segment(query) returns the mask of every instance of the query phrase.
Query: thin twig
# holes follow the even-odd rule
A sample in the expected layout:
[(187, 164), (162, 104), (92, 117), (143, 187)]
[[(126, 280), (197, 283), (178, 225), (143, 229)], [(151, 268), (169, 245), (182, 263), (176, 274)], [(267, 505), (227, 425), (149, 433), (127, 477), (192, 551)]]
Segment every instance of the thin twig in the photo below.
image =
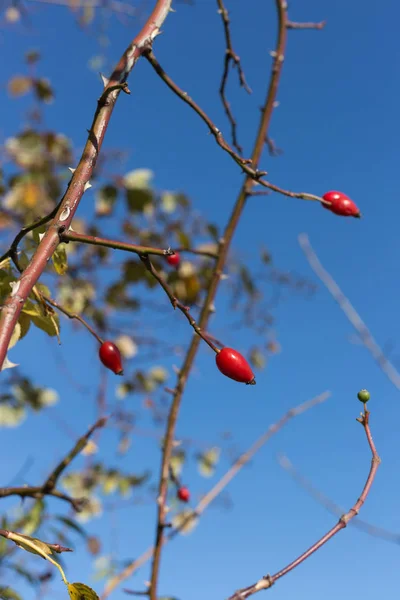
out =
[(185, 252), (212, 258), (216, 258), (216, 254), (208, 251), (203, 251), (184, 247), (175, 249), (167, 248), (166, 249), (132, 244), (117, 240), (113, 240), (95, 236), (90, 236), (74, 232), (70, 228), (70, 230), (63, 232), (60, 237), (63, 242), (77, 242), (116, 249), (139, 255), (171, 256), (178, 252)]
[(70, 311), (50, 297), (43, 294), (41, 296), (45, 302), (58, 310), (68, 317), (70, 319), (79, 321), (95, 338), (100, 344), (104, 343), (102, 339), (92, 327), (83, 317), (76, 313)]
[(0, 498), (15, 495), (22, 497), (30, 497), (40, 499), (47, 495), (59, 498), (70, 503), (77, 512), (81, 509), (85, 499), (74, 499), (64, 494), (56, 489), (57, 482), (64, 471), (72, 461), (85, 447), (89, 439), (96, 429), (103, 427), (107, 421), (107, 417), (102, 417), (78, 440), (68, 454), (57, 465), (50, 474), (42, 486), (27, 486), (0, 488)]
[(393, 384), (396, 388), (400, 390), (400, 374), (394, 366), (385, 355), (383, 351), (376, 341), (365, 323), (361, 318), (355, 308), (344, 294), (330, 274), (324, 268), (312, 247), (307, 234), (301, 234), (298, 238), (299, 243), (312, 269), (326, 287), (341, 309), (358, 333), (361, 341), (373, 357), (381, 369)]
[[(271, 426), (251, 445), (249, 449), (238, 458), (230, 468), (205, 496), (199, 502), (190, 515), (181, 523), (179, 527), (173, 529), (168, 536), (163, 538), (163, 545), (173, 539), (193, 519), (198, 518), (241, 470), (269, 440), (283, 428), (291, 419), (324, 402), (330, 397), (331, 393), (327, 391), (289, 410), (281, 419)], [(144, 552), (141, 556), (133, 561), (117, 575), (111, 578), (106, 585), (100, 600), (105, 600), (118, 586), (135, 572), (153, 556), (154, 552), (154, 546)]]
[(220, 85), (219, 92), (224, 109), (231, 126), (231, 130), (232, 144), (237, 150), (239, 154), (242, 154), (242, 148), (238, 142), (237, 131), (237, 123), (234, 117), (226, 96), (226, 87), (228, 80), (231, 62), (237, 68), (240, 86), (244, 88), (250, 95), (252, 92), (247, 83), (241, 64), (240, 58), (234, 51), (232, 43), (230, 27), (230, 20), (228, 11), (224, 5), (223, 0), (217, 0), (218, 12), (221, 16), (224, 30), (226, 48), (225, 52), (223, 72)]
[[(281, 467), (315, 500), (329, 511), (332, 515), (339, 517), (345, 512), (343, 508), (334, 502), (328, 497), (314, 487), (312, 483), (303, 476), (294, 466), (287, 456), (281, 454), (278, 457), (278, 461)], [(351, 521), (351, 525), (371, 536), (400, 545), (400, 533), (395, 533), (386, 529), (373, 525), (366, 521), (361, 519), (357, 516)]]
[[(157, 518), (154, 555), (151, 569), (150, 600), (157, 600), (157, 588), (167, 511), (166, 503), (169, 475), (169, 466), (171, 458), (176, 425), (185, 385), (199, 348), (200, 336), (194, 336), (188, 349), (181, 369), (178, 375), (167, 423), (162, 455), (157, 502)], [(264, 141), (267, 134), (272, 114), (282, 68), (287, 36), (287, 6), (285, 0), (276, 0), (276, 6), (278, 18), (278, 37), (275, 57), (265, 102), (253, 149), (251, 160), (252, 165), (257, 169), (264, 147)], [(245, 207), (249, 192), (253, 186), (253, 177), (246, 177), (238, 196), (218, 247), (218, 255), (198, 323), (201, 330), (206, 331), (209, 319), (233, 237)], [(167, 82), (174, 90), (174, 85)]]
[[(258, 184), (277, 193), (293, 198), (311, 201), (315, 201), (325, 204), (330, 204), (322, 198), (313, 194), (302, 192), (293, 192), (280, 187), (261, 178), (267, 173), (258, 169), (259, 159), (255, 155), (250, 159), (245, 159), (235, 152), (223, 137), (222, 133), (198, 104), (172, 80), (170, 76), (166, 73), (157, 60), (152, 50), (147, 50), (144, 55), (160, 77), (174, 93), (194, 110), (208, 127), (210, 132), (214, 137), (218, 145), (238, 164), (248, 177), (246, 181), (246, 185), (249, 189), (250, 183)], [(274, 56), (273, 72), (279, 74), (284, 60), (283, 53), (275, 51)], [(269, 120), (274, 107), (272, 103), (268, 110)], [(274, 99), (277, 90), (273, 89)], [(267, 133), (264, 134), (263, 142), (267, 137)], [(264, 111), (265, 107), (261, 110)]]
[(219, 349), (213, 343), (208, 335), (204, 334), (202, 330), (190, 313), (190, 308), (181, 303), (172, 291), (172, 290), (165, 280), (152, 264), (148, 255), (140, 255), (140, 259), (146, 268), (161, 286), (168, 297), (174, 309), (178, 308), (184, 315), (198, 336), (203, 339), (214, 352), (218, 353)]
[(130, 73), (145, 49), (151, 46), (170, 10), (172, 0), (157, 0), (156, 5), (141, 31), (132, 41), (124, 53), (109, 79), (103, 78), (105, 88), (98, 101), (91, 128), (77, 168), (73, 170), (72, 179), (55, 215), (30, 262), (17, 282), (13, 282), (11, 293), (3, 305), (0, 321), (0, 369), (4, 362), (11, 337), (23, 306), (37, 281), (44, 271), (49, 260), (55, 251), (60, 241), (60, 234), (68, 230), (84, 193), (90, 186), (90, 182), (117, 98), (122, 90), (127, 91), (125, 84)]
[(243, 600), (262, 590), (270, 589), (276, 582), (276, 581), (289, 573), (306, 560), (317, 551), (339, 532), (346, 527), (349, 522), (356, 516), (363, 505), (368, 495), (376, 475), (379, 465), (381, 461), (377, 453), (372, 437), (369, 425), (369, 413), (364, 403), (364, 412), (358, 420), (361, 423), (364, 429), (372, 456), (370, 469), (363, 489), (358, 499), (350, 510), (339, 518), (338, 523), (308, 549), (297, 558), (281, 570), (273, 575), (267, 575), (263, 577), (255, 583), (240, 589), (230, 596), (228, 600)]

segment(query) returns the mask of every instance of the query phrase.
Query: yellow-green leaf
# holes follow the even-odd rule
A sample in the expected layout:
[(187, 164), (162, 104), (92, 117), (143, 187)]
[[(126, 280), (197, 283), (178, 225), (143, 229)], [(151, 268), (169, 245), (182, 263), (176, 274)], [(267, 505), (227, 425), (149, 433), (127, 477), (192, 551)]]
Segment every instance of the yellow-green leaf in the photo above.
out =
[(93, 589), (86, 585), (82, 583), (69, 583), (67, 587), (69, 595), (72, 600), (99, 600), (99, 597)]
[(214, 447), (208, 451), (198, 456), (198, 464), (199, 472), (205, 477), (210, 477), (214, 474), (216, 465), (219, 459), (220, 453), (220, 448)]
[(60, 244), (57, 248), (52, 257), (52, 261), (57, 274), (64, 275), (67, 270), (68, 266), (67, 254), (66, 251), (65, 244)]

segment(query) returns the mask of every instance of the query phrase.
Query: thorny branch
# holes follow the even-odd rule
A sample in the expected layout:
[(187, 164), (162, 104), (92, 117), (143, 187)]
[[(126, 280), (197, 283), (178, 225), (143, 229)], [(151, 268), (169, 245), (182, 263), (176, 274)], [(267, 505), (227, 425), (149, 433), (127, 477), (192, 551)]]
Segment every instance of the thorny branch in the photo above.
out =
[[(302, 475), (298, 471), (291, 462), (286, 455), (279, 455), (278, 460), (280, 465), (307, 493), (332, 514), (339, 517), (344, 513), (344, 509), (334, 502), (324, 494), (318, 490)], [(400, 533), (396, 533), (372, 524), (366, 521), (361, 519), (358, 516), (351, 521), (351, 525), (373, 537), (397, 544), (400, 544)]]
[(379, 465), (381, 461), (377, 453), (372, 437), (369, 424), (369, 413), (364, 403), (364, 413), (357, 420), (363, 426), (372, 455), (371, 465), (366, 482), (360, 496), (351, 509), (340, 517), (338, 523), (301, 555), (288, 565), (273, 575), (266, 575), (255, 583), (239, 590), (230, 596), (228, 600), (243, 600), (262, 590), (270, 589), (276, 582), (279, 579), (286, 575), (302, 563), (329, 541), (329, 540), (346, 527), (349, 522), (356, 516), (363, 505), (368, 495), (376, 475)]
[[(159, 480), (157, 518), (154, 555), (151, 569), (150, 594), (150, 600), (157, 600), (157, 588), (167, 511), (166, 504), (169, 476), (169, 466), (171, 458), (176, 425), (182, 397), (186, 382), (198, 351), (200, 338), (195, 335), (188, 349), (181, 369), (179, 373), (169, 413), (163, 449)], [(276, 0), (276, 6), (278, 18), (278, 38), (276, 46), (276, 52), (266, 98), (251, 158), (252, 165), (257, 169), (264, 146), (264, 141), (267, 134), (272, 114), (282, 68), (287, 36), (287, 6), (285, 0)], [(254, 184), (253, 177), (247, 176), (240, 191), (222, 237), (219, 242), (218, 255), (210, 282), (207, 294), (198, 324), (201, 330), (206, 330), (227, 257), (233, 237), (243, 212), (249, 194)]]
[(329, 273), (325, 269), (319, 260), (306, 234), (301, 234), (298, 238), (299, 243), (311, 267), (316, 274), (328, 290), (357, 332), (361, 341), (373, 357), (381, 369), (397, 389), (400, 389), (400, 374), (394, 366), (385, 355), (366, 325), (356, 310)]
[(235, 52), (233, 48), (231, 36), (229, 14), (222, 0), (217, 0), (218, 12), (221, 16), (224, 30), (226, 48), (225, 52), (223, 72), (220, 85), (219, 92), (224, 109), (231, 126), (231, 131), (232, 143), (240, 155), (242, 152), (242, 148), (238, 142), (237, 131), (237, 123), (234, 117), (228, 100), (226, 96), (226, 87), (228, 80), (231, 62), (237, 68), (240, 86), (244, 88), (250, 95), (252, 92), (248, 85), (241, 65), (240, 58)]
[(75, 499), (61, 492), (56, 488), (59, 478), (72, 461), (85, 447), (88, 441), (95, 431), (106, 424), (108, 418), (104, 417), (98, 420), (94, 425), (90, 427), (86, 434), (79, 438), (71, 450), (53, 470), (41, 486), (27, 486), (0, 488), (0, 498), (17, 495), (23, 498), (28, 497), (40, 499), (47, 495), (58, 498), (70, 503), (75, 511), (79, 512), (85, 503), (85, 499)]
[[(200, 501), (185, 521), (181, 523), (179, 527), (173, 529), (169, 534), (163, 538), (163, 544), (173, 540), (191, 520), (199, 518), (204, 513), (207, 508), (241, 470), (271, 438), (275, 435), (292, 419), (329, 399), (331, 393), (327, 391), (291, 409), (274, 424), (270, 425), (268, 429), (236, 460), (230, 468), (204, 497)], [(150, 547), (138, 558), (132, 562), (119, 574), (111, 578), (104, 590), (100, 600), (105, 600), (118, 586), (135, 572), (149, 560), (150, 560), (154, 553), (154, 547)]]
[(131, 71), (145, 49), (151, 45), (155, 37), (160, 33), (160, 29), (170, 10), (171, 0), (157, 0), (155, 7), (141, 31), (134, 39), (123, 54), (110, 79), (103, 77), (105, 89), (99, 99), (87, 141), (77, 168), (73, 170), (73, 175), (67, 190), (58, 207), (57, 212), (52, 220), (31, 261), (17, 282), (13, 283), (11, 292), (2, 309), (0, 321), (0, 369), (3, 364), (12, 334), (23, 306), (33, 288), (60, 242), (60, 234), (68, 230), (84, 193), (88, 188), (114, 107), (121, 90), (127, 91), (126, 82)]

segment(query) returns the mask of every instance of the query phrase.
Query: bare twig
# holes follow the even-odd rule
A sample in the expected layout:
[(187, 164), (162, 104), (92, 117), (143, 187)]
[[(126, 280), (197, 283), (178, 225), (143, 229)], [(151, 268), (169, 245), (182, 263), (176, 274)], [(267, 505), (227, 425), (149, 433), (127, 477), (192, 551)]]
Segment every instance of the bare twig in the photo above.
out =
[(109, 80), (104, 78), (105, 89), (99, 99), (87, 141), (77, 168), (73, 172), (72, 179), (55, 215), (29, 264), (17, 282), (13, 282), (11, 293), (3, 305), (0, 321), (0, 369), (3, 364), (12, 334), (23, 306), (33, 287), (43, 272), (49, 260), (55, 251), (60, 241), (60, 234), (68, 230), (84, 193), (88, 188), (116, 101), (122, 89), (127, 92), (126, 81), (131, 71), (145, 49), (151, 45), (155, 37), (160, 33), (160, 29), (170, 10), (171, 0), (157, 0), (155, 7), (141, 31), (135, 38), (124, 53)]
[(369, 413), (364, 403), (364, 412), (358, 420), (361, 423), (364, 429), (372, 456), (371, 465), (366, 482), (360, 496), (351, 509), (340, 517), (338, 523), (301, 555), (288, 565), (273, 575), (266, 575), (252, 585), (240, 589), (230, 596), (228, 600), (243, 600), (262, 590), (270, 589), (276, 582), (276, 581), (289, 573), (302, 563), (329, 541), (329, 540), (346, 527), (349, 522), (356, 516), (363, 505), (368, 495), (376, 475), (380, 462), (372, 437), (369, 425)]
[[(293, 192), (280, 187), (261, 178), (267, 173), (264, 171), (258, 170), (259, 158), (254, 155), (251, 159), (246, 159), (240, 156), (225, 140), (220, 130), (212, 121), (202, 108), (185, 92), (178, 86), (164, 70), (157, 60), (152, 50), (148, 50), (144, 55), (148, 60), (160, 77), (174, 93), (194, 110), (208, 127), (210, 132), (214, 137), (217, 143), (241, 168), (247, 176), (246, 183), (246, 187), (250, 189), (250, 184), (258, 184), (277, 193), (293, 198), (305, 200), (316, 201), (325, 204), (330, 204), (322, 198), (313, 194), (302, 192)], [(279, 74), (284, 60), (283, 53), (279, 53), (275, 50), (274, 55), (273, 73)], [(268, 109), (269, 119), (271, 118), (274, 105), (273, 101)], [(263, 142), (267, 139), (267, 133), (264, 134)], [(277, 89), (273, 89), (275, 99)], [(274, 86), (277, 79), (273, 78)], [(264, 111), (265, 107), (261, 109)]]
[(0, 498), (16, 495), (22, 497), (30, 497), (38, 499), (42, 498), (47, 495), (59, 498), (70, 503), (77, 512), (81, 509), (85, 499), (75, 499), (68, 496), (56, 489), (57, 482), (64, 471), (72, 461), (85, 447), (89, 439), (95, 431), (105, 425), (107, 418), (103, 417), (96, 422), (87, 432), (87, 433), (78, 440), (70, 451), (54, 469), (50, 474), (42, 486), (28, 486), (0, 488)]
[(168, 297), (174, 309), (178, 308), (184, 315), (198, 336), (203, 339), (214, 352), (218, 353), (219, 349), (213, 343), (208, 335), (204, 334), (200, 326), (196, 322), (192, 316), (189, 307), (184, 305), (178, 300), (165, 280), (150, 261), (148, 255), (140, 255), (140, 259), (146, 268), (157, 281), (163, 289)]
[(207, 251), (203, 251), (184, 247), (175, 249), (167, 248), (166, 249), (137, 245), (124, 242), (118, 240), (114, 240), (103, 238), (96, 236), (90, 236), (78, 233), (71, 230), (69, 230), (62, 233), (60, 237), (63, 242), (77, 242), (116, 249), (139, 255), (144, 255), (169, 256), (173, 255), (177, 252), (185, 252), (212, 258), (216, 257), (215, 253)]
[[(293, 418), (305, 412), (313, 407), (326, 401), (330, 397), (331, 393), (327, 391), (291, 409), (278, 421), (269, 427), (266, 432), (255, 441), (246, 452), (241, 455), (224, 475), (200, 501), (185, 521), (163, 538), (163, 545), (177, 536), (191, 520), (198, 518), (241, 470), (269, 440), (272, 437), (279, 431)], [(135, 572), (153, 556), (154, 550), (154, 546), (147, 550), (137, 559), (133, 561), (119, 574), (111, 578), (104, 590), (100, 600), (105, 600), (118, 586)]]
[[(315, 488), (312, 483), (303, 476), (294, 466), (286, 455), (279, 455), (278, 460), (281, 467), (315, 500), (324, 507), (332, 514), (338, 517), (342, 515), (345, 511), (342, 507), (337, 504), (324, 494)], [(396, 544), (400, 544), (400, 534), (374, 525), (366, 521), (361, 519), (357, 516), (351, 521), (351, 525), (364, 532), (370, 535)]]
[(355, 329), (359, 335), (361, 341), (373, 357), (381, 369), (393, 384), (396, 388), (400, 390), (400, 374), (394, 366), (388, 359), (381, 348), (377, 343), (367, 326), (361, 318), (356, 310), (331, 276), (325, 269), (318, 258), (310, 243), (308, 236), (302, 233), (298, 238), (300, 246), (313, 270), (328, 290)]
[(237, 133), (237, 123), (234, 117), (226, 96), (226, 87), (228, 80), (231, 62), (237, 68), (240, 86), (244, 88), (250, 95), (252, 92), (247, 83), (245, 77), (241, 64), (240, 58), (235, 52), (233, 48), (231, 36), (229, 14), (222, 0), (217, 0), (218, 12), (221, 16), (224, 30), (226, 48), (225, 52), (223, 72), (220, 85), (219, 92), (224, 109), (231, 126), (231, 131), (232, 143), (240, 155), (242, 152), (242, 148), (238, 142)]
[(43, 294), (41, 296), (45, 302), (55, 308), (61, 312), (70, 319), (79, 321), (96, 339), (100, 344), (104, 343), (102, 339), (93, 328), (83, 317), (76, 313), (70, 311), (50, 297)]
[[(195, 335), (188, 349), (181, 369), (178, 375), (167, 424), (163, 448), (158, 490), (157, 509), (157, 518), (154, 555), (151, 569), (150, 600), (157, 600), (157, 588), (167, 511), (166, 507), (169, 473), (169, 467), (173, 446), (174, 435), (182, 397), (186, 382), (198, 351), (200, 338)], [(287, 36), (287, 6), (285, 0), (276, 0), (276, 6), (278, 18), (278, 37), (275, 57), (266, 98), (257, 133), (251, 160), (252, 165), (257, 168), (261, 157), (272, 114), (282, 68)], [(253, 186), (253, 177), (246, 177), (238, 196), (218, 247), (218, 257), (216, 261), (205, 301), (198, 324), (201, 330), (206, 330), (230, 246), (235, 232), (245, 207), (249, 192)], [(173, 90), (174, 86), (167, 82)]]

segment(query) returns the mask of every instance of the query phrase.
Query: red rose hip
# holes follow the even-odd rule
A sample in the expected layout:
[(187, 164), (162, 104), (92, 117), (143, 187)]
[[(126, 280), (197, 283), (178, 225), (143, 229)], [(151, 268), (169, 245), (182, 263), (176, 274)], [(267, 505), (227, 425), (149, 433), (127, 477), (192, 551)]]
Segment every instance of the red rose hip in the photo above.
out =
[(234, 380), (240, 382), (253, 385), (256, 383), (253, 373), (250, 366), (244, 357), (234, 349), (226, 347), (219, 351), (216, 357), (216, 364), (221, 373)]
[(180, 501), (185, 502), (189, 502), (190, 498), (190, 492), (188, 488), (183, 486), (181, 486), (177, 491), (177, 496)]
[(354, 202), (345, 194), (341, 192), (337, 191), (330, 191), (326, 193), (321, 197), (330, 204), (321, 203), (323, 207), (340, 216), (351, 216), (356, 218), (360, 218), (361, 214), (358, 208)]
[(167, 256), (167, 261), (169, 265), (174, 267), (178, 267), (180, 263), (180, 256), (178, 252), (175, 252), (175, 254)]
[(106, 367), (118, 375), (122, 375), (123, 373), (122, 361), (120, 352), (117, 346), (113, 342), (109, 341), (104, 341), (100, 347), (99, 352), (99, 356), (102, 363)]

